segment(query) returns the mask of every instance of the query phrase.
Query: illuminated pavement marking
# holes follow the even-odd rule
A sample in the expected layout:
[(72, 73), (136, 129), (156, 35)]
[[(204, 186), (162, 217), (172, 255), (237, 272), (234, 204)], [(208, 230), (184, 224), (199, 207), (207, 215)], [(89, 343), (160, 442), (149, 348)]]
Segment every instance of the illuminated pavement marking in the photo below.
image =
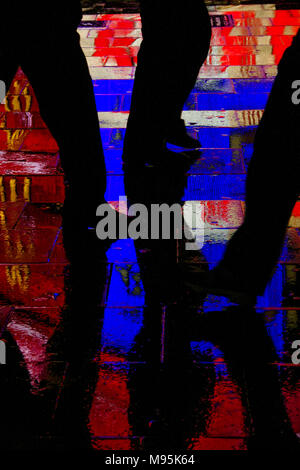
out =
[[(242, 221), (244, 213), (244, 188), (247, 166), (252, 150), (253, 136), (262, 114), (282, 52), (290, 43), (300, 24), (300, 10), (276, 10), (274, 4), (209, 7), (214, 27), (209, 57), (201, 70), (195, 87), (185, 106), (183, 116), (190, 132), (203, 143), (203, 156), (190, 170), (184, 200), (201, 200), (205, 206), (206, 239), (202, 252), (208, 264), (212, 266), (221, 258), (228, 240)], [(67, 263), (60, 231), (61, 217), (47, 206), (38, 204), (63, 202), (63, 176), (60, 169), (57, 146), (39, 118), (36, 101), (25, 77), (19, 72), (6, 103), (0, 107), (0, 275), (2, 291), (10, 302), (17, 305), (17, 312), (10, 326), (30, 373), (31, 386), (37, 390), (42, 376), (46, 344), (60, 320), (61, 309), (64, 305), (64, 270)], [(114, 243), (108, 253), (108, 292), (103, 304), (105, 311), (99, 360), (101, 367), (89, 419), (95, 448), (129, 449), (134, 438), (128, 416), (130, 393), (129, 355), (143, 324), (145, 295), (133, 242), (127, 240)], [(86, 15), (79, 31), (82, 46), (87, 58), (94, 86), (108, 173), (107, 199), (114, 201), (125, 192), (121, 163), (122, 147), (130, 103), (137, 53), (141, 40), (140, 19), (138, 14), (119, 15)], [(193, 437), (192, 449), (245, 449), (244, 411), (237, 385), (231, 380), (222, 350), (208, 341), (192, 342), (193, 353), (207, 360), (207, 377), (211, 377), (209, 368), (217, 379), (209, 396), (213, 410), (206, 434)], [(258, 306), (265, 315), (269, 333), (283, 362), (288, 360), (285, 340), (298, 322), (297, 312), (300, 308), (296, 279), (300, 257), (300, 211), (298, 203), (294, 210), (280, 263), (264, 297), (258, 298)], [(299, 382), (291, 392), (289, 382), (285, 391), (296, 431), (300, 431)], [(201, 313), (224, 310), (229, 303), (226, 299), (209, 296), (203, 304)], [(141, 370), (144, 364), (131, 362), (131, 366)]]

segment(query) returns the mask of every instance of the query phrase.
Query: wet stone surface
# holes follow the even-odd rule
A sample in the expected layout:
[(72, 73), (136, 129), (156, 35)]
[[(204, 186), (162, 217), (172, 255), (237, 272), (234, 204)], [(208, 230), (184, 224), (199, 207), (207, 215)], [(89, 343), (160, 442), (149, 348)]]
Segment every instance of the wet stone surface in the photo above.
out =
[[(300, 236), (299, 202), (294, 208), (279, 263), (263, 296), (259, 296), (254, 308), (237, 305), (225, 297), (205, 293), (191, 294), (191, 282), (213, 267), (221, 259), (228, 241), (243, 221), (246, 171), (252, 154), (254, 136), (274, 79), (278, 62), (300, 24), (300, 13), (295, 5), (209, 5), (213, 32), (210, 52), (184, 110), (188, 133), (202, 142), (201, 153), (179, 176), (172, 161), (155, 174), (132, 177), (122, 168), (122, 150), (131, 97), (137, 54), (141, 41), (141, 24), (136, 2), (101, 2), (101, 9), (92, 2), (84, 1), (86, 13), (78, 30), (92, 76), (107, 168), (107, 199), (117, 208), (119, 196), (129, 192), (132, 198), (158, 185), (166, 191), (155, 195), (159, 200), (168, 194), (173, 202), (198, 201), (202, 209), (200, 217), (204, 231), (197, 250), (185, 251), (185, 240), (119, 240), (104, 248), (93, 231), (76, 239), (76, 231), (63, 230), (64, 177), (61, 167), (58, 146), (41, 118), (33, 89), (20, 68), (0, 108), (0, 339), (6, 342), (7, 365), (0, 365), (1, 395), (1, 426), (6, 432), (0, 449), (36, 449), (163, 450), (177, 448), (184, 450), (246, 450), (252, 447), (272, 449), (297, 447), (296, 434), (300, 432), (300, 367), (292, 361), (293, 343), (300, 338)], [(81, 173), (82, 201), (89, 186), (89, 175)], [(14, 307), (8, 316), (6, 306)], [(263, 235), (263, 224), (256, 229)], [(73, 218), (81, 216), (79, 207)]]

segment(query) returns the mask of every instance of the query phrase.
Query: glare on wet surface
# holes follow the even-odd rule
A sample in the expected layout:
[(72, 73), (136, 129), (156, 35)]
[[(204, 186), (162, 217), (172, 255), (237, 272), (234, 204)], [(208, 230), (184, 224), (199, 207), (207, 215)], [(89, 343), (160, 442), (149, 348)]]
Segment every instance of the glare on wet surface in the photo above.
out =
[[(176, 443), (188, 450), (246, 450), (250, 430), (249, 417), (263, 412), (261, 402), (252, 408), (246, 398), (248, 388), (254, 383), (242, 379), (245, 358), (240, 348), (254, 347), (253, 359), (257, 364), (257, 384), (263, 390), (262, 399), (272, 396), (274, 371), (278, 373), (286, 411), (294, 433), (300, 433), (300, 369), (291, 363), (291, 343), (299, 338), (300, 304), (300, 212), (298, 203), (293, 211), (280, 261), (264, 296), (258, 298), (251, 333), (243, 331), (243, 313), (223, 297), (209, 296), (204, 299), (190, 299), (190, 305), (156, 303), (156, 295), (168, 298), (173, 273), (180, 264), (180, 256), (175, 256), (170, 271), (157, 259), (153, 269), (145, 247), (135, 247), (133, 240), (120, 240), (112, 245), (96, 276), (86, 263), (75, 317), (70, 317), (71, 305), (69, 261), (64, 248), (60, 207), (64, 199), (64, 184), (57, 145), (41, 118), (36, 97), (25, 75), (19, 69), (4, 102), (0, 107), (0, 251), (1, 303), (13, 305), (15, 309), (3, 334), (11, 350), (10, 357), (17, 364), (12, 374), (20, 388), (11, 395), (10, 386), (6, 381), (6, 401), (12, 408), (22, 394), (36, 415), (27, 434), (33, 433), (34, 446), (70, 444), (86, 438), (96, 450), (135, 450), (166, 447)], [(256, 5), (210, 6), (213, 28), (210, 52), (182, 114), (190, 134), (200, 139), (203, 147), (201, 157), (189, 168), (183, 201), (199, 200), (203, 207), (204, 243), (196, 262), (205, 270), (215, 265), (221, 258), (227, 242), (242, 222), (244, 214), (245, 179), (255, 132), (262, 115), (282, 53), (290, 44), (300, 25), (300, 9), (277, 9), (274, 4)], [(121, 162), (124, 134), (129, 113), (137, 54), (141, 41), (141, 22), (138, 14), (103, 14), (84, 16), (79, 32), (93, 82), (107, 168), (107, 200), (114, 202), (125, 193), (124, 178)], [(22, 447), (22, 424), (26, 419), (26, 410), (17, 408), (12, 415), (15, 442)], [(271, 339), (277, 357), (264, 357), (265, 351), (258, 350), (267, 338)], [(58, 422), (58, 430), (45, 426), (39, 412), (46, 407), (46, 418)], [(94, 294), (102, 297), (93, 306), (91, 300)]]

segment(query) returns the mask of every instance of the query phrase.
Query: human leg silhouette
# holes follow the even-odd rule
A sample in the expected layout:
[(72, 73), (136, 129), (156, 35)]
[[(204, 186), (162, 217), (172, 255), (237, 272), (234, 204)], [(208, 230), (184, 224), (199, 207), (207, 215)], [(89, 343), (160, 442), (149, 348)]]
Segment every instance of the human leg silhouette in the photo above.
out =
[(39, 61), (40, 47), (35, 48), (30, 54), (24, 55), (21, 60), (21, 67), (28, 77), (37, 97), (42, 117), (59, 145), (61, 161), (68, 184), (67, 201), (69, 197), (72, 207), (76, 210), (78, 221), (87, 216), (91, 221), (95, 214), (97, 206), (104, 200), (105, 184), (105, 171), (104, 158), (92, 83), (85, 58), (79, 44), (79, 39), (75, 30), (73, 35), (64, 39), (64, 48), (58, 55), (55, 46), (62, 47), (62, 41), (58, 40), (58, 43), (49, 48), (46, 54)]
[(61, 161), (67, 183), (66, 201), (65, 206), (80, 223), (94, 225), (96, 218), (96, 207), (104, 200), (105, 186), (105, 165), (92, 82), (85, 57), (80, 46), (79, 36), (76, 30), (81, 17), (79, 2), (73, 2), (68, 9), (65, 5), (48, 12), (49, 16), (37, 19), (39, 8), (30, 4), (31, 10), (21, 11), (17, 16), (17, 28), (10, 32), (4, 29), (2, 34), (1, 57), (4, 57), (4, 67), (1, 62), (1, 70), (8, 87), (19, 64), (32, 85), (38, 101), (42, 117), (59, 146)]
[(166, 139), (185, 133), (185, 128), (181, 119), (181, 115), (184, 104), (194, 85), (200, 69), (208, 53), (211, 33), (210, 21), (206, 7), (200, 0), (187, 0), (179, 7), (171, 0), (141, 0), (141, 12), (143, 40), (139, 52), (130, 112), (124, 144), (124, 161), (137, 162), (143, 162), (158, 154), (163, 147)]
[(278, 74), (275, 80), (262, 118), (255, 137), (253, 154), (249, 167), (246, 185), (246, 210), (244, 222), (234, 235), (228, 244), (224, 257), (213, 273), (219, 284), (238, 290), (248, 292), (255, 295), (262, 294), (271, 276), (280, 255), (288, 222), (299, 193), (300, 147), (299, 136), (300, 114), (300, 105), (293, 104), (292, 95), (295, 90), (292, 86), (293, 82), (300, 78), (300, 33), (294, 39), (292, 44), (284, 53), (278, 68)]

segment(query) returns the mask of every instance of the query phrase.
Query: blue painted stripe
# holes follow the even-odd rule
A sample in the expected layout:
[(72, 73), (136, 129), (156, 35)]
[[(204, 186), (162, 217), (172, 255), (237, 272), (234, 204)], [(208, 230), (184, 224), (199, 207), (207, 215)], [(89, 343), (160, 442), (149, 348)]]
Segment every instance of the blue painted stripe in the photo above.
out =
[[(192, 93), (265, 93), (270, 92), (274, 80), (272, 78), (264, 79), (219, 79), (214, 78), (210, 79), (198, 79)], [(134, 79), (104, 79), (102, 80), (93, 80), (95, 94), (131, 94), (133, 87)]]
[[(188, 127), (188, 132), (194, 137), (200, 140), (202, 147), (211, 149), (216, 148), (243, 148), (248, 144), (252, 144), (254, 137), (256, 128), (252, 126), (240, 128), (228, 128), (206, 127), (198, 127)], [(101, 128), (101, 135), (104, 148), (115, 149), (122, 149), (125, 132), (125, 129), (117, 129)], [(247, 158), (249, 155), (250, 149), (247, 153)]]
[[(246, 93), (233, 94), (209, 93), (202, 94), (200, 93), (192, 93), (185, 104), (184, 110), (241, 110), (264, 109), (269, 95), (268, 93)], [(131, 99), (131, 95), (127, 94), (96, 94), (95, 96), (97, 109), (98, 112), (128, 112), (130, 109)]]

